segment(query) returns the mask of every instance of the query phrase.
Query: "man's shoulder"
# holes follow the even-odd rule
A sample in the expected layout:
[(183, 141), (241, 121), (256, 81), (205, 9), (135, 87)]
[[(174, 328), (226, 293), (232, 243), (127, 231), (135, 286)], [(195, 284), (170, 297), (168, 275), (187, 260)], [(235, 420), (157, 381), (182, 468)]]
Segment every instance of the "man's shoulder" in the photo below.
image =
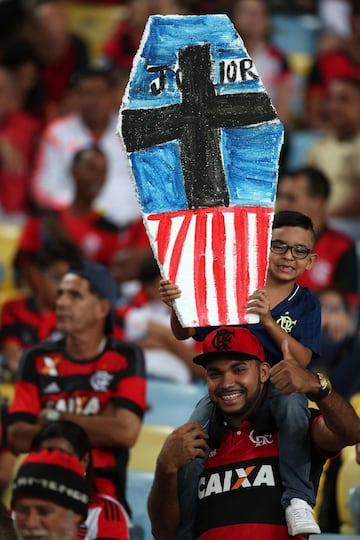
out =
[(316, 307), (320, 305), (319, 301), (315, 295), (308, 287), (300, 285), (297, 283), (295, 283), (293, 288), (289, 295), (286, 297), (275, 306), (274, 310), (282, 309), (285, 307), (290, 305), (295, 306), (307, 305), (310, 307)]
[(334, 229), (330, 226), (327, 225), (321, 232), (316, 240), (314, 248), (314, 252), (317, 252), (317, 248), (322, 248), (325, 243), (328, 249), (331, 245), (331, 249), (347, 248), (349, 249), (355, 246), (354, 240), (347, 234), (339, 230)]
[(85, 127), (82, 121), (80, 116), (77, 114), (68, 114), (61, 117), (52, 121), (45, 127), (44, 134), (45, 138), (60, 137), (70, 137), (74, 138), (74, 135), (80, 131), (84, 131)]
[(64, 342), (63, 338), (59, 338), (59, 339), (43, 341), (31, 347), (24, 353), (27, 358), (29, 356), (33, 358), (34, 357), (45, 354), (57, 353), (62, 353), (65, 351), (64, 346)]
[(143, 354), (142, 350), (139, 346), (134, 343), (132, 343), (111, 337), (107, 340), (106, 350), (111, 350), (116, 352), (126, 357), (127, 359), (137, 361), (143, 361)]

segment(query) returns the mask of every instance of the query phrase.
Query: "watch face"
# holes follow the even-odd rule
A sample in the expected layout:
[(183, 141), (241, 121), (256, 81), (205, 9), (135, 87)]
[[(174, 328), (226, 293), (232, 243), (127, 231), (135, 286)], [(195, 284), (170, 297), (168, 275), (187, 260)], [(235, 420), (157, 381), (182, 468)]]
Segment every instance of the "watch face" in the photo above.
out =
[(60, 416), (60, 415), (59, 411), (52, 409), (50, 409), (46, 414), (46, 419), (50, 421), (54, 421), (59, 420)]

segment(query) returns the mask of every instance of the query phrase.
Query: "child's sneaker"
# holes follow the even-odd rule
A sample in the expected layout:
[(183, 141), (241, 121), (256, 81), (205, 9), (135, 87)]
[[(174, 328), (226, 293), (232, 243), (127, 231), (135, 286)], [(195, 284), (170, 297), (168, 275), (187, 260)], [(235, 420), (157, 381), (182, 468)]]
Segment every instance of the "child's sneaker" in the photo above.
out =
[(305, 501), (297, 498), (292, 498), (290, 504), (285, 510), (285, 514), (289, 535), (292, 536), (308, 534), (320, 534), (321, 531), (316, 521), (314, 520), (312, 507)]

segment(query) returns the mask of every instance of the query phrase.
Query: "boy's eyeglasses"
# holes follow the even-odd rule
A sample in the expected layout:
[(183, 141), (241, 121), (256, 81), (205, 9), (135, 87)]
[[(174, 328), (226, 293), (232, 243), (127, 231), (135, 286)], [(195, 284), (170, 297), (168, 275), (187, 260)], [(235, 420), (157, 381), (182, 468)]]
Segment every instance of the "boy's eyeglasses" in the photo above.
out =
[(305, 246), (300, 244), (292, 246), (286, 243), (279, 240), (271, 240), (270, 250), (274, 253), (280, 255), (285, 255), (289, 249), (292, 255), (296, 259), (304, 259), (311, 253), (311, 249), (310, 249)]

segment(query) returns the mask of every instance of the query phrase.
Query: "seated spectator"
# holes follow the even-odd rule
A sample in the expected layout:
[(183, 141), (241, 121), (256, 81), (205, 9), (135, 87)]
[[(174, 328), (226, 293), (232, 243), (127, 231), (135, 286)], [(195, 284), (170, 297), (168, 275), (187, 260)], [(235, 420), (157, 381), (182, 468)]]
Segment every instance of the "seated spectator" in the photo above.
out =
[(94, 206), (94, 202), (104, 188), (108, 166), (106, 156), (98, 146), (94, 145), (77, 151), (72, 160), (71, 173), (74, 186), (74, 199), (70, 205), (59, 211), (45, 211), (39, 215), (29, 218), (25, 225), (19, 244), (19, 255), (37, 252), (44, 241), (49, 241), (53, 238), (67, 238), (72, 240), (81, 250), (85, 259), (108, 266), (112, 260), (116, 252), (129, 247), (142, 250), (150, 245), (141, 219), (133, 221), (126, 226), (120, 227), (101, 214)]
[(321, 326), (321, 358), (311, 362), (311, 369), (318, 369), (320, 363), (331, 379), (335, 388), (344, 398), (349, 399), (351, 396), (360, 391), (360, 366), (359, 362), (360, 350), (360, 335), (354, 324), (354, 319), (352, 311), (345, 294), (341, 289), (334, 287), (327, 287), (317, 291), (317, 296), (320, 300), (321, 306), (322, 321)]
[(142, 36), (144, 28), (149, 16), (154, 14), (152, 2), (148, 0), (129, 0), (126, 2), (127, 12), (127, 17), (118, 24), (112, 36), (104, 43), (103, 52), (103, 59), (107, 61), (111, 66), (120, 68), (130, 70)]
[(9, 45), (4, 51), (2, 64), (12, 74), (16, 91), (17, 101), (17, 108), (41, 120), (44, 120), (44, 104), (45, 96), (44, 89), (40, 80), (40, 75), (39, 64), (35, 53), (29, 44), (23, 40), (19, 40)]
[(25, 458), (20, 466), (12, 486), (12, 499), (11, 503), (14, 514), (15, 528), (19, 540), (24, 540), (28, 538), (51, 538), (55, 540), (78, 540), (78, 528), (80, 523), (85, 520), (88, 512), (89, 495), (84, 474), (84, 468), (76, 457), (59, 450), (43, 450), (39, 452), (32, 452)]
[(33, 197), (39, 206), (60, 209), (70, 204), (74, 196), (74, 186), (71, 174), (71, 166), (75, 153), (86, 146), (95, 144), (105, 153), (107, 160), (107, 171), (105, 184), (95, 202), (95, 206), (101, 210), (109, 218), (122, 227), (140, 217), (140, 208), (130, 176), (127, 156), (120, 141), (116, 136), (117, 116), (113, 109), (113, 87), (112, 72), (102, 68), (93, 68), (78, 76), (74, 83), (80, 106), (79, 114), (68, 115), (49, 124), (43, 134), (32, 180)]
[(0, 326), (0, 349), (2, 357), (1, 374), (2, 381), (13, 381), (18, 369), (20, 357), (23, 351), (43, 340), (58, 335), (55, 308), (57, 293), (57, 287), (62, 277), (71, 265), (81, 262), (81, 254), (73, 243), (66, 241), (52, 241), (30, 257), (23, 257), (18, 259), (18, 264), (22, 267), (23, 278), (30, 291), (29, 295), (7, 300), (2, 306)]
[(347, 235), (330, 227), (327, 221), (327, 203), (330, 196), (330, 184), (326, 176), (318, 169), (311, 167), (305, 167), (285, 174), (279, 178), (276, 202), (278, 211), (284, 210), (297, 211), (305, 214), (311, 218), (316, 235), (316, 239), (313, 252), (317, 253), (318, 258), (311, 269), (304, 273), (296, 280), (299, 284), (307, 287), (314, 291), (320, 288), (335, 285), (342, 287), (345, 291), (351, 295), (351, 301), (356, 302), (360, 284), (357, 263), (356, 247), (354, 241)]
[(129, 518), (123, 507), (116, 500), (97, 492), (95, 484), (90, 441), (85, 431), (78, 424), (68, 421), (47, 422), (32, 441), (31, 451), (40, 451), (44, 449), (58, 449), (77, 457), (84, 467), (88, 486), (89, 498), (88, 514), (86, 520), (80, 525), (79, 536), (85, 540), (95, 540), (99, 538), (105, 538), (113, 540), (129, 540)]
[(124, 321), (124, 339), (137, 343), (144, 351), (147, 377), (152, 377), (171, 380), (184, 383), (189, 382), (194, 378), (204, 378), (203, 371), (193, 364), (192, 359), (197, 350), (195, 343), (192, 339), (182, 342), (175, 338), (170, 327), (170, 320), (171, 316), (169, 306), (162, 302), (159, 291), (161, 276), (158, 265), (151, 253), (143, 262), (140, 268), (139, 277), (142, 288), (129, 306), (119, 309), (117, 313)]
[[(139, 278), (141, 266), (144, 260), (152, 254), (151, 248), (138, 249), (130, 247), (116, 252), (112, 260), (110, 268), (113, 275), (118, 285), (117, 309), (130, 304), (141, 289), (141, 285)], [(123, 338), (123, 334), (121, 334), (121, 338)]]
[(85, 262), (81, 265), (71, 267), (61, 280), (58, 289), (56, 308), (58, 328), (64, 337), (54, 341), (41, 342), (24, 353), (19, 374), (15, 383), (15, 394), (7, 415), (7, 443), (10, 450), (16, 454), (29, 451), (32, 441), (46, 420), (70, 420), (84, 428), (91, 442), (97, 489), (102, 493), (110, 495), (126, 507), (126, 473), (129, 450), (135, 443), (141, 427), (142, 418), (146, 407), (146, 385), (144, 361), (141, 349), (135, 345), (112, 339), (113, 325), (112, 314), (116, 299), (116, 284), (108, 269), (96, 263)]
[[(352, 396), (360, 391), (360, 366), (359, 362), (360, 348), (360, 336), (359, 331), (355, 326), (352, 306), (348, 303), (346, 294), (342, 289), (330, 286), (319, 290), (317, 294), (321, 304), (322, 325), (321, 330), (321, 357), (311, 361), (310, 367), (312, 371), (321, 371), (331, 378), (335, 390), (349, 401)], [(337, 509), (337, 492), (336, 488), (339, 469), (341, 465), (341, 457), (338, 457), (329, 464), (323, 477), (323, 495), (318, 507), (319, 517), (319, 523), (322, 531), (335, 533), (339, 532), (340, 520)]]
[(360, 238), (360, 228), (359, 224), (360, 212), (360, 162), (359, 158), (360, 150), (360, 79), (348, 78), (341, 78), (333, 80), (330, 84), (327, 101), (329, 128), (322, 138), (313, 144), (308, 153), (306, 160), (308, 165), (318, 168), (327, 175), (331, 185), (331, 193), (328, 203), (328, 212), (337, 228), (348, 231), (350, 235), (356, 238)]
[(269, 95), (281, 121), (286, 125), (290, 122), (290, 101), (292, 89), (292, 76), (285, 57), (280, 51), (269, 42), (269, 25), (268, 10), (266, 0), (237, 0), (234, 4), (231, 16), (233, 23), (243, 40), (249, 54), (253, 60), (264, 85)]
[(31, 41), (39, 62), (41, 79), (44, 89), (46, 101), (45, 109), (45, 118), (50, 121), (68, 110), (66, 102), (70, 80), (74, 73), (85, 71), (88, 66), (88, 55), (87, 46), (83, 40), (70, 32), (69, 25), (63, 0), (41, 0), (35, 4), (33, 15)]
[(351, 6), (350, 25), (351, 33), (349, 37), (342, 42), (343, 46), (339, 48), (320, 55), (315, 61), (309, 75), (307, 90), (307, 110), (306, 115), (308, 126), (314, 129), (318, 129), (327, 128), (329, 120), (326, 109), (324, 106), (324, 99), (329, 90), (330, 84), (332, 81), (340, 78), (349, 77), (360, 79), (360, 4), (358, 0), (351, 0)]
[(25, 112), (16, 110), (17, 100), (15, 83), (10, 71), (0, 66), (0, 213), (12, 215), (16, 214), (25, 215), (29, 210), (30, 178), (30, 170), (40, 128), (39, 123)]

